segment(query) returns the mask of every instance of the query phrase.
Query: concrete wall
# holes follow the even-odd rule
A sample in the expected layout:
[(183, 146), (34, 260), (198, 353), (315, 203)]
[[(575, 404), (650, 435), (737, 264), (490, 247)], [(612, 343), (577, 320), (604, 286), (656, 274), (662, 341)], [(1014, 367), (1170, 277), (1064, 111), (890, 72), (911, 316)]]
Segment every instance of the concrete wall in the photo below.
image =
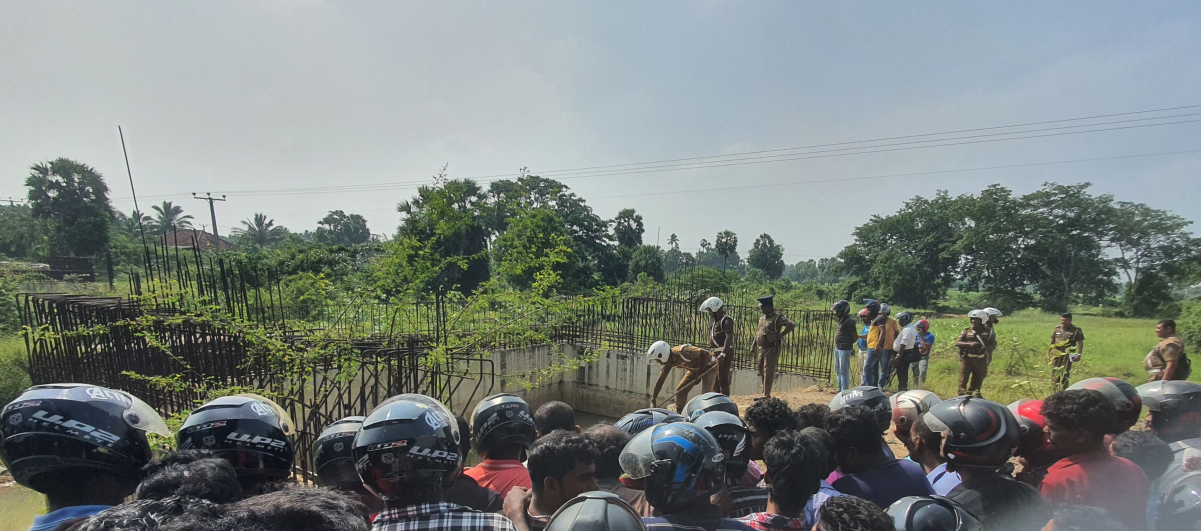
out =
[[(583, 349), (572, 345), (548, 345), (533, 348), (493, 352), (492, 357), (498, 374), (513, 380), (523, 379), (530, 384), (528, 388), (512, 381), (506, 385), (499, 380), (494, 393), (507, 392), (521, 396), (534, 408), (548, 401), (561, 400), (582, 411), (612, 417), (620, 417), (637, 409), (649, 407), (650, 394), (660, 373), (659, 365), (648, 362), (644, 355), (613, 351), (602, 354), (597, 360), (584, 364), (577, 369), (561, 372), (551, 377), (538, 380), (537, 372), (578, 357)], [(734, 370), (731, 376), (732, 393), (736, 395), (751, 395), (760, 393), (760, 383), (755, 370)], [(780, 391), (811, 386), (817, 383), (813, 378), (790, 374), (778, 374), (773, 388)], [(671, 395), (685, 371), (675, 368), (660, 393), (660, 402)], [(457, 405), (463, 400), (471, 400), (470, 390), (460, 390), (454, 398)], [(702, 390), (697, 385), (688, 395), (697, 396)]]

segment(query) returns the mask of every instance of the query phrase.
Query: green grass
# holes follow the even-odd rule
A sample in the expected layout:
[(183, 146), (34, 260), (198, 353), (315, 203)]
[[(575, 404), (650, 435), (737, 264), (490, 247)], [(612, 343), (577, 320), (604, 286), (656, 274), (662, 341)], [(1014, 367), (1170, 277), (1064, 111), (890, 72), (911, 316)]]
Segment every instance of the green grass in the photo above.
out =
[(0, 404), (6, 404), (14, 399), (22, 392), (32, 384), (28, 374), (27, 354), (24, 340), (15, 334), (6, 334), (0, 337)]
[[(23, 531), (28, 530), (34, 517), (45, 513), (45, 499), (41, 494), (21, 486), (13, 484), (6, 486), (0, 486), (0, 531)], [(6, 476), (6, 479), (12, 480)]]

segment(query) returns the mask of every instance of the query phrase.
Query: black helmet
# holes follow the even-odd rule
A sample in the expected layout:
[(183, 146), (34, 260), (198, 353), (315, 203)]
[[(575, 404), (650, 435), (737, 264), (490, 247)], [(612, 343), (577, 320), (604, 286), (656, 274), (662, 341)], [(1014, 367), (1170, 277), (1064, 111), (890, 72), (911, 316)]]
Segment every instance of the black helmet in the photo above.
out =
[(649, 427), (655, 425), (676, 422), (684, 422), (686, 419), (682, 416), (674, 412), (661, 408), (644, 408), (624, 416), (614, 423), (614, 427), (626, 432), (631, 435), (635, 435)]
[(1188, 530), (1193, 531), (1201, 520), (1201, 472), (1194, 472), (1175, 479), (1164, 488), (1160, 496), (1157, 510), (1156, 529), (1167, 531)]
[(365, 418), (361, 416), (350, 416), (337, 421), (330, 425), (319, 435), (315, 445), (313, 464), (320, 486), (359, 489), (362, 483), (355, 468), (355, 462), (352, 454), (353, 438), (361, 427)]
[(594, 491), (581, 494), (568, 501), (557, 510), (547, 523), (545, 531), (645, 531), (646, 527), (641, 517), (615, 493), (600, 491)]
[(694, 423), (708, 431), (715, 438), (725, 457), (726, 475), (727, 481), (731, 480), (740, 483), (749, 465), (751, 450), (748, 429), (743, 421), (735, 415), (722, 411), (713, 411), (699, 416)]
[(379, 405), (365, 418), (353, 441), (352, 453), (358, 474), (364, 486), (379, 498), (386, 500), (402, 499), (449, 487), (459, 476), (464, 458), (459, 447), (460, 435), (457, 422), (452, 413), (438, 401), (424, 395), (402, 394), (390, 398)]
[(865, 308), (869, 310), (869, 312), (874, 313), (879, 313), (881, 309), (881, 305), (878, 301), (871, 299), (865, 299)]
[(46, 490), (39, 477), (43, 473), (87, 469), (136, 479), (142, 467), (151, 460), (151, 449), (145, 433), (150, 432), (165, 436), (169, 435), (165, 421), (149, 406), (126, 392), (85, 384), (64, 383), (31, 386), (0, 412), (0, 431), (3, 437), (0, 447), (0, 458), (18, 483), (38, 491)]
[(535, 440), (535, 425), (529, 405), (518, 396), (506, 392), (486, 397), (478, 404), (472, 415), (473, 423), (472, 443), (480, 458), (487, 458), (489, 452), (498, 445), (511, 444), (519, 445), (528, 450)]
[(862, 406), (872, 410), (878, 421), (881, 431), (888, 430), (892, 419), (891, 407), (889, 398), (879, 387), (871, 386), (858, 386), (840, 392), (833, 397), (828, 406), (832, 412), (850, 406)]
[(294, 448), (291, 439), (296, 430), (290, 418), (274, 400), (248, 393), (217, 398), (193, 410), (176, 435), (180, 449), (198, 449), (209, 450), (231, 463), (240, 477), (251, 476), (285, 477), (290, 475), (294, 458)]
[(909, 496), (900, 499), (887, 508), (888, 515), (893, 518), (896, 531), (982, 531), (983, 527), (977, 519), (953, 501), (943, 496), (932, 495), (928, 497)]
[(1151, 412), (1150, 427), (1160, 438), (1169, 443), (1191, 438), (1196, 438), (1201, 430), (1201, 385), (1189, 381), (1172, 380), (1147, 383), (1136, 388), (1144, 406)]
[(1068, 390), (1097, 390), (1110, 401), (1117, 411), (1119, 424), (1114, 428), (1116, 432), (1124, 431), (1137, 423), (1142, 409), (1142, 402), (1137, 390), (1134, 386), (1123, 380), (1111, 377), (1098, 377), (1081, 380), (1070, 386)]
[(682, 422), (654, 426), (640, 433), (631, 440), (620, 454), (619, 461), (626, 474), (635, 479), (645, 479), (645, 495), (651, 506), (663, 513), (702, 497), (706, 499), (723, 486), (724, 464), (724, 454), (716, 441), (708, 431), (694, 424)]
[(715, 392), (708, 392), (695, 397), (689, 401), (683, 410), (682, 416), (690, 422), (695, 422), (698, 417), (706, 413), (716, 411), (723, 411), (736, 416), (739, 414), (738, 406), (727, 396), (723, 394)]
[(1017, 420), (1008, 408), (994, 402), (968, 396), (959, 396), (934, 405), (922, 418), (932, 431), (945, 434), (942, 453), (952, 468), (958, 466), (999, 467), (1007, 461), (1019, 442), (1020, 428)]
[(904, 327), (911, 323), (913, 319), (913, 315), (908, 311), (904, 311), (895, 316), (899, 326)]
[(836, 313), (849, 313), (850, 305), (849, 301), (843, 300), (839, 300), (832, 305), (831, 310)]

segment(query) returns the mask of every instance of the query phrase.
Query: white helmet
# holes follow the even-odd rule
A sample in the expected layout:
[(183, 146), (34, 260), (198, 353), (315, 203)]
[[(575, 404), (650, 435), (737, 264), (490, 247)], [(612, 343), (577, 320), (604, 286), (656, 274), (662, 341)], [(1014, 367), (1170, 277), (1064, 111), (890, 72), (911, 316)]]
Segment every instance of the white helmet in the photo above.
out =
[(997, 309), (992, 307), (988, 307), (981, 310), (986, 314), (993, 317), (1001, 317), (1005, 315), (1001, 311)]
[(722, 300), (717, 297), (709, 297), (699, 306), (698, 312), (707, 312), (712, 313), (721, 309), (724, 305)]
[(936, 394), (930, 391), (917, 389), (898, 393), (891, 396), (890, 400), (893, 423), (901, 430), (909, 430), (914, 420), (929, 411), (932, 406), (942, 401)]
[(661, 364), (665, 364), (668, 360), (671, 354), (671, 345), (665, 341), (660, 340), (653, 343), (647, 352), (648, 359), (655, 361)]
[(983, 322), (987, 322), (989, 318), (989, 314), (982, 310), (972, 310), (968, 315), (969, 319), (978, 318)]

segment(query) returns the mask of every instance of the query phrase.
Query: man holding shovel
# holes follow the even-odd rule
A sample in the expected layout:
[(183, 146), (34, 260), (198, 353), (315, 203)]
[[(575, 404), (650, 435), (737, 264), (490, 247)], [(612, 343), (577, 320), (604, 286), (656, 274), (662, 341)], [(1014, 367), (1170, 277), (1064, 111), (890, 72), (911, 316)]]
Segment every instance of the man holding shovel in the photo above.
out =
[(676, 388), (675, 401), (675, 412), (681, 412), (686, 404), (689, 392), (699, 382), (702, 387), (702, 393), (712, 392), (717, 376), (716, 368), (721, 354), (687, 344), (672, 348), (666, 341), (657, 341), (649, 348), (647, 357), (661, 365), (661, 372), (654, 387), (650, 407), (659, 407), (657, 398), (673, 367), (687, 370)]

